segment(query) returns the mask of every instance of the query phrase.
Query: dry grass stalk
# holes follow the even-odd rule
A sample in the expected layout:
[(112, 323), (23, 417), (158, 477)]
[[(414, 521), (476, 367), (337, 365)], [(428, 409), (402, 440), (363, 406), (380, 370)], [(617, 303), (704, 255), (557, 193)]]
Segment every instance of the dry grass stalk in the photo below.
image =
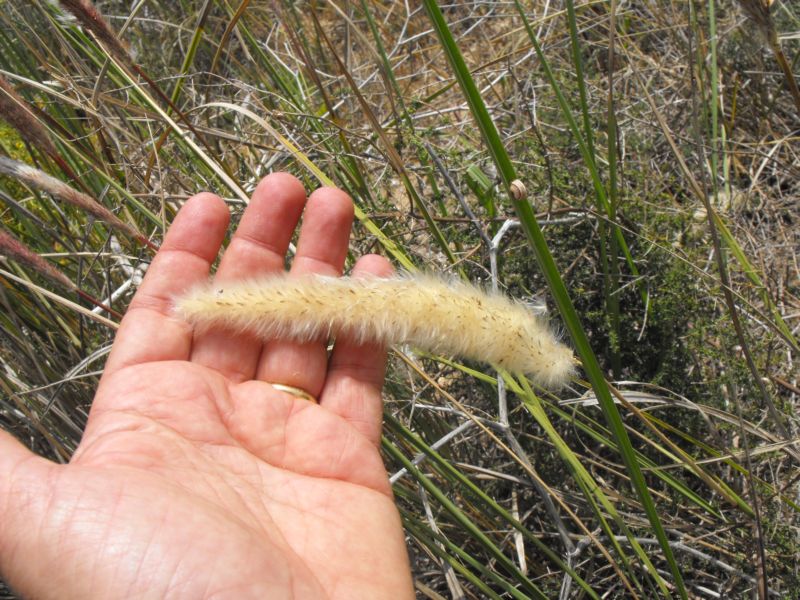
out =
[(79, 185), (83, 186), (80, 180), (71, 168), (59, 154), (49, 135), (47, 130), (34, 115), (34, 109), (25, 99), (20, 96), (4, 77), (0, 74), (0, 114), (19, 134), (27, 143), (48, 155), (59, 167), (63, 172)]
[(61, 200), (79, 208), (149, 247), (154, 246), (141, 232), (119, 219), (114, 213), (89, 196), (75, 189), (42, 171), (32, 167), (24, 163), (0, 156), (0, 173), (10, 176), (35, 188), (44, 191)]
[(117, 60), (130, 66), (132, 62), (127, 50), (120, 39), (90, 0), (61, 0), (62, 6), (75, 16), (81, 24), (97, 38), (114, 56)]
[(760, 30), (767, 40), (771, 40), (772, 36), (776, 35), (774, 24), (770, 12), (770, 8), (773, 3), (773, 0), (739, 0), (739, 4), (747, 16)]
[(750, 21), (754, 23), (774, 54), (776, 60), (784, 75), (787, 86), (793, 98), (796, 108), (800, 114), (800, 89), (794, 76), (791, 65), (783, 52), (772, 15), (770, 10), (775, 0), (739, 0), (739, 4)]
[(19, 263), (26, 265), (38, 272), (42, 275), (62, 285), (72, 291), (76, 291), (77, 287), (71, 280), (40, 256), (14, 237), (4, 229), (0, 229), (0, 252), (5, 253), (7, 257), (12, 259)]
[(4, 77), (0, 74), (0, 114), (20, 135), (25, 141), (50, 155), (56, 155), (56, 150), (45, 129), (34, 116), (33, 110), (27, 101), (21, 97)]
[(126, 69), (142, 78), (151, 88), (164, 104), (170, 108), (196, 137), (210, 153), (214, 152), (203, 136), (156, 83), (131, 57), (121, 40), (90, 0), (60, 0), (61, 5), (76, 17), (83, 27), (92, 33), (96, 38), (116, 60)]
[(40, 256), (14, 237), (4, 229), (0, 228), (0, 253), (4, 253), (6, 257), (33, 269), (45, 277), (58, 283), (92, 304), (105, 310), (116, 318), (121, 318), (122, 314), (107, 306), (89, 294), (79, 288), (65, 275)]

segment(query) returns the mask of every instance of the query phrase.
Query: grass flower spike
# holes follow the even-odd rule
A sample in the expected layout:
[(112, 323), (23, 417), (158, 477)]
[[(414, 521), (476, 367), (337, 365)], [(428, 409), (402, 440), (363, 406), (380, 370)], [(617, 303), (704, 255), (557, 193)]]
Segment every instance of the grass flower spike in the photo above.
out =
[(155, 245), (136, 229), (123, 221), (112, 212), (93, 198), (71, 187), (62, 181), (24, 163), (0, 156), (0, 174), (12, 177), (32, 187), (46, 192), (59, 199), (83, 210), (120, 231), (155, 250)]
[(491, 363), (508, 370), (528, 375), (541, 385), (552, 387), (563, 385), (573, 369), (572, 351), (558, 342), (543, 320), (522, 304), (498, 294), (490, 294), (468, 284), (456, 281), (445, 282), (432, 276), (404, 275), (386, 279), (374, 278), (340, 278), (317, 276), (290, 277), (286, 275), (276, 275), (263, 279), (240, 283), (220, 289), (198, 288), (177, 301), (177, 312), (199, 328), (219, 327), (252, 333), (263, 339), (288, 338), (302, 341), (345, 333), (362, 342), (371, 341), (392, 345), (406, 343), (435, 353), (448, 354)]

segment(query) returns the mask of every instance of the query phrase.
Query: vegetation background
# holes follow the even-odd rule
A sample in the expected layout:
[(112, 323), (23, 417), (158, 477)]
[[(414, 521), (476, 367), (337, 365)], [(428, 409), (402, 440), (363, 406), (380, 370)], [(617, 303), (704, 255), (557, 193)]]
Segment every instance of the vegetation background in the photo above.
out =
[(386, 389), (385, 456), (408, 537), (419, 598), (800, 598), (800, 459), (798, 407), (800, 96), (795, 78), (800, 58), (800, 5), (787, 0), (589, 1), (275, 0), (88, 1), (0, 0), (0, 355), (0, 425), (55, 461), (67, 461), (77, 443), (118, 321), (180, 202), (201, 189), (226, 197), (236, 218), (260, 177), (273, 170), (290, 170), (312, 188), (331, 182), (349, 191), (358, 206), (352, 253), (383, 252), (400, 268), (433, 270), (480, 282), (547, 309), (584, 364), (577, 378), (555, 395), (508, 374), (396, 348)]

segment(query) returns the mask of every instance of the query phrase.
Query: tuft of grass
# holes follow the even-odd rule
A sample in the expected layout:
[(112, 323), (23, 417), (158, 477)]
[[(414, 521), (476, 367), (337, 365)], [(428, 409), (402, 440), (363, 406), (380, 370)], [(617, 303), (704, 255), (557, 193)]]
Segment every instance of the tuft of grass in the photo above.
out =
[(357, 220), (350, 257), (377, 250), (406, 270), (444, 271), (506, 292), (545, 311), (580, 355), (584, 373), (557, 395), (485, 366), (411, 350), (394, 353), (387, 383), (383, 450), (408, 538), (419, 597), (507, 598), (796, 597), (800, 550), (797, 469), (799, 263), (797, 115), (798, 10), (789, 2), (600, 3), (372, 2), (178, 2), (0, 0), (0, 263), (1, 425), (53, 460), (67, 461), (77, 443), (118, 320), (180, 203), (201, 189), (224, 196), (236, 219), (261, 176), (286, 169), (307, 183), (342, 186), (355, 200)]

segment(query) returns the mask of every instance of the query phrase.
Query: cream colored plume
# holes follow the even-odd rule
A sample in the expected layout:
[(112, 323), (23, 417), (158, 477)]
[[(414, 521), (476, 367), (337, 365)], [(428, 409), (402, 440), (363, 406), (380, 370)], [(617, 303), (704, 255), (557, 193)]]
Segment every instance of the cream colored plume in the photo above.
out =
[(557, 340), (543, 320), (522, 304), (458, 281), (445, 282), (431, 276), (405, 275), (388, 278), (342, 278), (319, 276), (292, 277), (281, 274), (257, 280), (241, 282), (217, 289), (209, 287), (195, 289), (176, 302), (177, 313), (200, 329), (216, 327), (253, 333), (263, 339), (287, 338), (302, 341), (346, 334), (361, 342), (370, 341), (391, 345), (406, 344), (438, 354), (453, 355), (493, 364), (513, 372), (528, 374), (538, 383), (551, 388), (563, 385), (573, 370), (572, 352)]

